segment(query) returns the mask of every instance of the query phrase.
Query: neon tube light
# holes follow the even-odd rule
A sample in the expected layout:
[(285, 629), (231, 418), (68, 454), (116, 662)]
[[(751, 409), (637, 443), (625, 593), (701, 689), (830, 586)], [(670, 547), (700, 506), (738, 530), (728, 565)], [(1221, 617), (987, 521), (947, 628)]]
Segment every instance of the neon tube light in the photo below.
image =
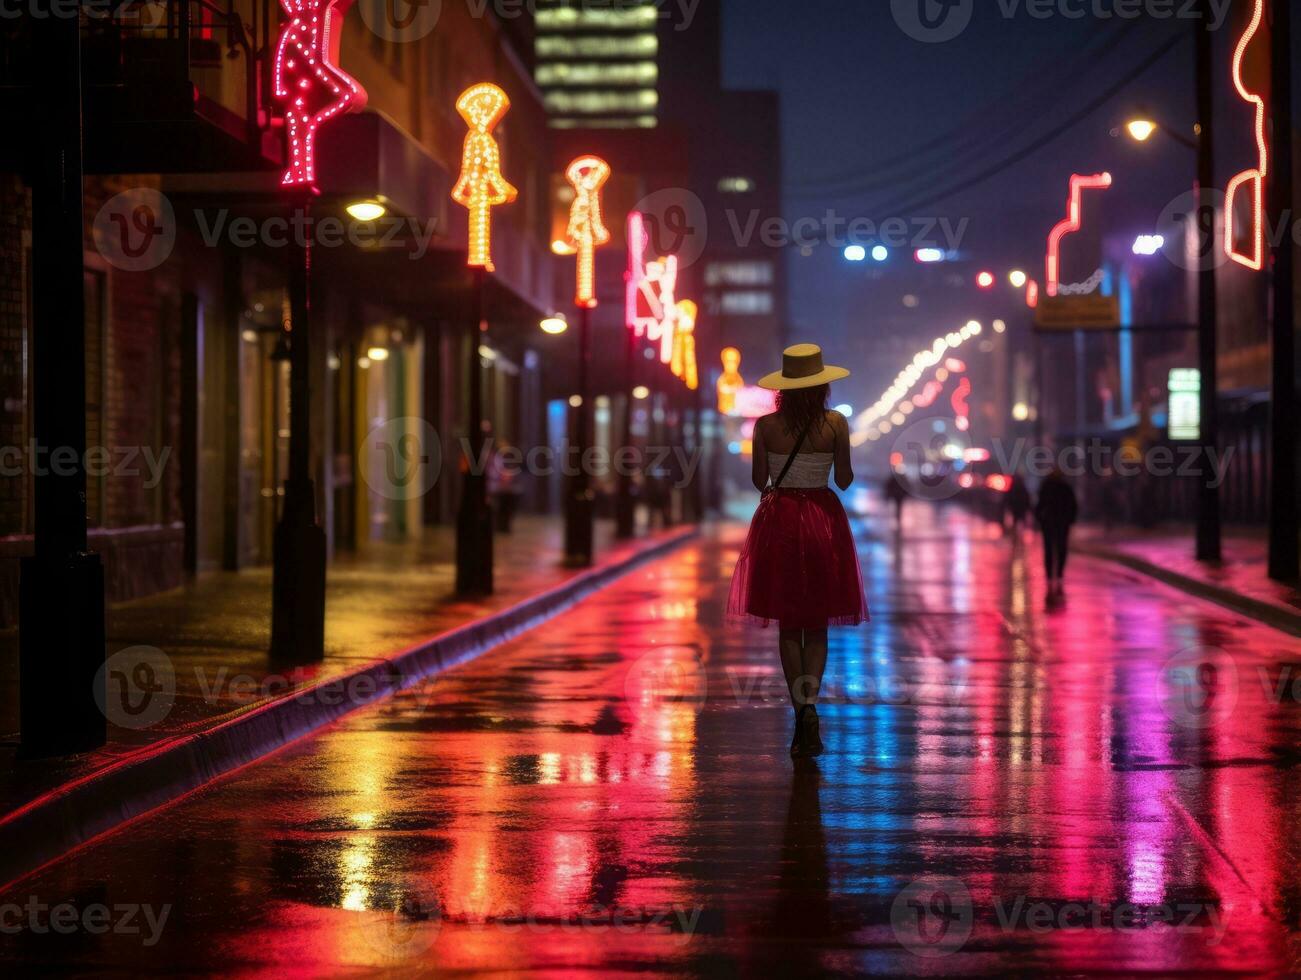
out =
[(280, 0), (288, 17), (280, 36), (273, 69), (273, 92), (277, 101), (284, 102), (288, 160), (281, 186), (315, 188), (315, 136), (321, 125), (345, 111), (358, 111), (366, 105), (365, 89), (339, 67), (339, 50), (343, 17), (353, 0)]
[(575, 192), (567, 231), (568, 243), (575, 249), (577, 257), (577, 280), (575, 302), (580, 308), (595, 308), (597, 304), (594, 287), (595, 248), (610, 242), (610, 232), (603, 222), (600, 192), (611, 175), (611, 167), (597, 156), (581, 156), (573, 161), (566, 170), (566, 178), (573, 185)]
[(1082, 196), (1085, 189), (1104, 190), (1112, 186), (1112, 176), (1108, 172), (1090, 176), (1073, 174), (1070, 181), (1070, 195), (1067, 208), (1067, 217), (1057, 224), (1049, 235), (1046, 265), (1046, 291), (1048, 296), (1055, 297), (1059, 293), (1061, 245), (1064, 238), (1080, 230), (1082, 226)]
[[(1242, 72), (1246, 51), (1262, 25), (1266, 0), (1256, 0), (1253, 16), (1235, 50), (1232, 75), (1235, 88), (1243, 100), (1255, 106), (1255, 135), (1258, 153), (1258, 166), (1239, 173), (1228, 184), (1226, 195), (1224, 224), (1226, 253), (1231, 259), (1248, 268), (1259, 271), (1264, 268), (1264, 205), (1265, 183), (1269, 173), (1269, 150), (1266, 132), (1266, 107), (1264, 98), (1250, 91), (1246, 86)], [(1235, 203), (1239, 191), (1249, 182), (1252, 186), (1252, 208), (1250, 234), (1251, 249), (1249, 253), (1240, 252), (1235, 241), (1234, 230)]]
[(462, 170), (451, 197), (469, 210), (467, 266), (494, 271), (491, 253), (491, 207), (510, 203), (518, 197), (518, 190), (504, 178), (500, 169), (500, 149), (492, 133), (510, 108), (510, 101), (502, 89), (492, 83), (483, 83), (467, 89), (456, 102), (457, 110), (470, 127), (464, 143)]

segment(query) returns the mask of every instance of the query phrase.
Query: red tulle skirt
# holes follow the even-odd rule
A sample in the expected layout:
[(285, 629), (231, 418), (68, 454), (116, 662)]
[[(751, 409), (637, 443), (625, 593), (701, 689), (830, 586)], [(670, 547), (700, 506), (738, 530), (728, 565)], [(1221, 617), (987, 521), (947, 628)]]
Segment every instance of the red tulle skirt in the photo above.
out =
[(780, 489), (766, 495), (756, 511), (734, 572), (727, 609), (727, 615), (791, 629), (820, 629), (829, 626), (853, 626), (869, 620), (858, 556), (846, 514), (836, 494), (828, 488), (814, 489)]

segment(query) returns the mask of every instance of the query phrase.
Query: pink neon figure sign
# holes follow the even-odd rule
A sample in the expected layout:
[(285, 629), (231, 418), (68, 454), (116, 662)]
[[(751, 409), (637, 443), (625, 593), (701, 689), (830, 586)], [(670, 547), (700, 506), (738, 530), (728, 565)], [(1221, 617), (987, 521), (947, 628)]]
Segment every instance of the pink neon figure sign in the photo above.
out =
[(287, 167), (282, 178), (282, 186), (315, 188), (315, 136), (321, 125), (345, 111), (359, 111), (366, 103), (365, 89), (338, 66), (343, 16), (354, 0), (280, 0), (288, 19), (283, 26), (274, 63), (273, 91), (276, 99), (285, 104), (285, 119), (288, 154)]
[(1068, 201), (1066, 218), (1056, 225), (1049, 236), (1046, 263), (1046, 294), (1052, 298), (1059, 294), (1061, 245), (1064, 238), (1080, 230), (1082, 226), (1082, 196), (1085, 189), (1103, 190), (1111, 187), (1113, 182), (1110, 172), (1088, 176), (1073, 174), (1070, 181), (1070, 196)]
[[(1237, 174), (1227, 185), (1224, 222), (1225, 252), (1232, 260), (1252, 270), (1259, 271), (1264, 268), (1265, 183), (1269, 175), (1269, 147), (1266, 124), (1266, 104), (1264, 98), (1249, 89), (1244, 77), (1244, 61), (1249, 47), (1261, 28), (1265, 10), (1264, 0), (1256, 0), (1252, 18), (1238, 43), (1233, 56), (1233, 82), (1240, 99), (1254, 106), (1255, 118), (1254, 129), (1258, 163), (1256, 167)], [(1250, 231), (1247, 237), (1250, 244), (1250, 252), (1241, 251), (1235, 241), (1235, 220), (1237, 195), (1244, 185), (1250, 185), (1251, 193)]]

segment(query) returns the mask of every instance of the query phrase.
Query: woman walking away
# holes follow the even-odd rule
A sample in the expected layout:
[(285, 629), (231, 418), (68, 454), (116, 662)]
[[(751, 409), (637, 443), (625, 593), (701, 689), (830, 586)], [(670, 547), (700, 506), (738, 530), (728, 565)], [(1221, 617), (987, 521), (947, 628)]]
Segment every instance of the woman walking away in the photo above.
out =
[(848, 377), (849, 370), (824, 365), (820, 347), (806, 343), (785, 350), (782, 371), (763, 377), (759, 386), (778, 392), (777, 412), (758, 420), (753, 438), (753, 482), (762, 495), (732, 579), (727, 613), (767, 625), (776, 622), (780, 629), (780, 657), (796, 715), (791, 756), (816, 756), (823, 751), (816, 703), (826, 665), (829, 625), (857, 625), (869, 619), (856, 549), (845, 511), (827, 481), (834, 467), (836, 485), (843, 491), (852, 484), (848, 421), (840, 414), (827, 409), (830, 382)]
[(1048, 599), (1060, 598), (1063, 594), (1062, 582), (1068, 555), (1070, 530), (1077, 517), (1078, 507), (1075, 493), (1059, 469), (1054, 469), (1044, 480), (1041, 486), (1035, 512), (1043, 537), (1046, 576), (1048, 583)]

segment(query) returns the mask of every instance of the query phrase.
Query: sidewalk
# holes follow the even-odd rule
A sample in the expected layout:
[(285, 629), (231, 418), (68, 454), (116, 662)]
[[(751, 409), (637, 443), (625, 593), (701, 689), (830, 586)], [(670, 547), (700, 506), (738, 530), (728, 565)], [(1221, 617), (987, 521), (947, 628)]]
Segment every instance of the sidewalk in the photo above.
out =
[(0, 632), (0, 881), (6, 881), (88, 839), (281, 746), (353, 710), (480, 653), (552, 617), (641, 562), (662, 554), (696, 533), (694, 527), (677, 528), (627, 542), (615, 542), (609, 522), (597, 522), (597, 565), (582, 571), (560, 566), (563, 530), (558, 519), (523, 518), (512, 536), (496, 536), (497, 595), (470, 602), (454, 598), (454, 528), (430, 528), (419, 542), (370, 545), (362, 555), (339, 558), (328, 570), (326, 657), (320, 665), (277, 671), (269, 661), (271, 568), (207, 574), (183, 589), (114, 606), (108, 613), (110, 676), (108, 745), (93, 752), (67, 759), (18, 761), (17, 633)]
[(1267, 577), (1267, 541), (1263, 529), (1226, 529), (1223, 541), (1223, 560), (1216, 565), (1195, 561), (1192, 527), (1150, 529), (1114, 528), (1108, 531), (1097, 525), (1081, 525), (1076, 535), (1076, 548), (1082, 553), (1115, 561), (1173, 586), (1290, 633), (1301, 636), (1301, 593), (1296, 584), (1282, 584)]

